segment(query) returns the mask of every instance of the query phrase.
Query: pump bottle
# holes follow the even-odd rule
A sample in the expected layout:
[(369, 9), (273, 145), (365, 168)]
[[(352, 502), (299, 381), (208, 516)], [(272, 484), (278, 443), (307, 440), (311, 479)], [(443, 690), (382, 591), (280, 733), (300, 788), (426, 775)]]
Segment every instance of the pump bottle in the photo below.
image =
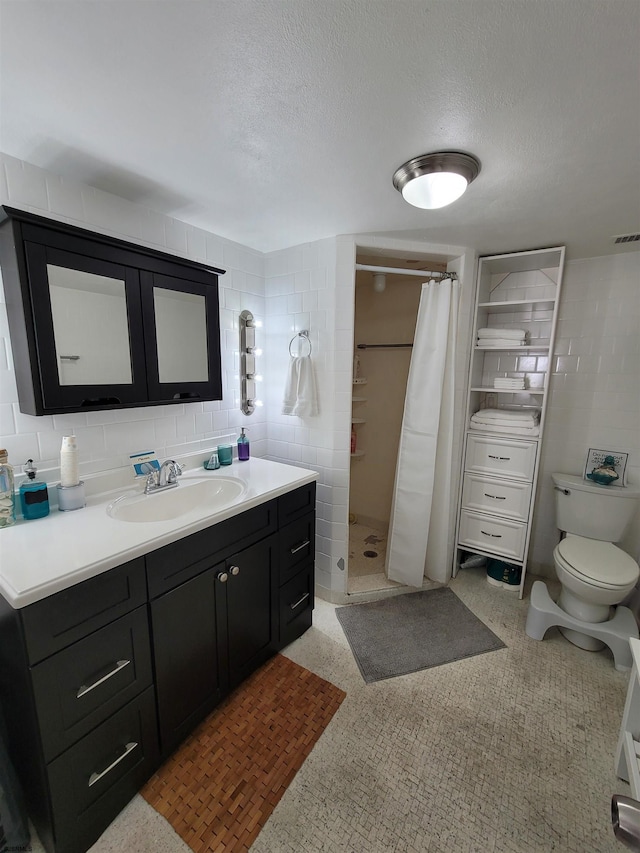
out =
[(50, 509), (48, 491), (46, 483), (36, 480), (36, 476), (37, 470), (33, 464), (33, 459), (28, 459), (24, 466), (24, 470), (27, 475), (28, 479), (21, 484), (20, 491), (20, 500), (22, 512), (24, 519), (29, 520), (45, 517), (49, 514)]
[(247, 461), (250, 457), (250, 443), (248, 438), (245, 433), (245, 428), (241, 427), (241, 434), (238, 438), (237, 441), (238, 461)]

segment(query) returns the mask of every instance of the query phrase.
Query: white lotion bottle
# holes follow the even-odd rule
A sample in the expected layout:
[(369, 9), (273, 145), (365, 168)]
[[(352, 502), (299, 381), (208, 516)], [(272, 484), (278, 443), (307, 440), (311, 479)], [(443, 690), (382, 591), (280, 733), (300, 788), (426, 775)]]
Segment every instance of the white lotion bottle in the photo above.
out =
[(63, 436), (60, 454), (60, 466), (61, 486), (66, 488), (79, 485), (78, 464), (77, 440), (75, 435)]

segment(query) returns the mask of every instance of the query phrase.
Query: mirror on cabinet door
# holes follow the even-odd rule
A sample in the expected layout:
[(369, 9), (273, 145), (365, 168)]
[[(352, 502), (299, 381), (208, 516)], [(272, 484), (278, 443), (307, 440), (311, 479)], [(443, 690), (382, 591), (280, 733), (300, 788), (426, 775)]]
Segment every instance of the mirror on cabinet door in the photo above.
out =
[(207, 320), (205, 296), (198, 294), (185, 292), (154, 286), (153, 295), (159, 383), (177, 383), (208, 382), (209, 378)]
[(125, 282), (126, 281), (47, 263), (47, 272), (59, 384), (63, 386), (120, 385), (132, 383), (131, 358)]

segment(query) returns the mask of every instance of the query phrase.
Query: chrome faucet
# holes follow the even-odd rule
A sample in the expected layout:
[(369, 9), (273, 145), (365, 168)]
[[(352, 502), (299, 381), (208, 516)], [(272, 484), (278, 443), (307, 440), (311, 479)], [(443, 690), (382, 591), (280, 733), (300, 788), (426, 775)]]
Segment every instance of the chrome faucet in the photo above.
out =
[(182, 474), (182, 466), (174, 460), (169, 459), (162, 464), (159, 470), (154, 470), (149, 473), (147, 477), (144, 493), (147, 495), (163, 490), (178, 486), (177, 478)]

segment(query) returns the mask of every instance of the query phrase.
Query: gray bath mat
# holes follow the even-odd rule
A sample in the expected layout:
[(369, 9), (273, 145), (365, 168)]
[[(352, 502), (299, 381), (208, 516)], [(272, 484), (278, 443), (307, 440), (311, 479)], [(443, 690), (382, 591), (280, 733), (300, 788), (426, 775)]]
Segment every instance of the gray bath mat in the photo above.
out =
[(414, 672), (506, 647), (504, 643), (462, 603), (460, 599), (447, 587), (400, 595), (373, 602), (336, 608), (336, 612), (365, 682), (369, 683)]

